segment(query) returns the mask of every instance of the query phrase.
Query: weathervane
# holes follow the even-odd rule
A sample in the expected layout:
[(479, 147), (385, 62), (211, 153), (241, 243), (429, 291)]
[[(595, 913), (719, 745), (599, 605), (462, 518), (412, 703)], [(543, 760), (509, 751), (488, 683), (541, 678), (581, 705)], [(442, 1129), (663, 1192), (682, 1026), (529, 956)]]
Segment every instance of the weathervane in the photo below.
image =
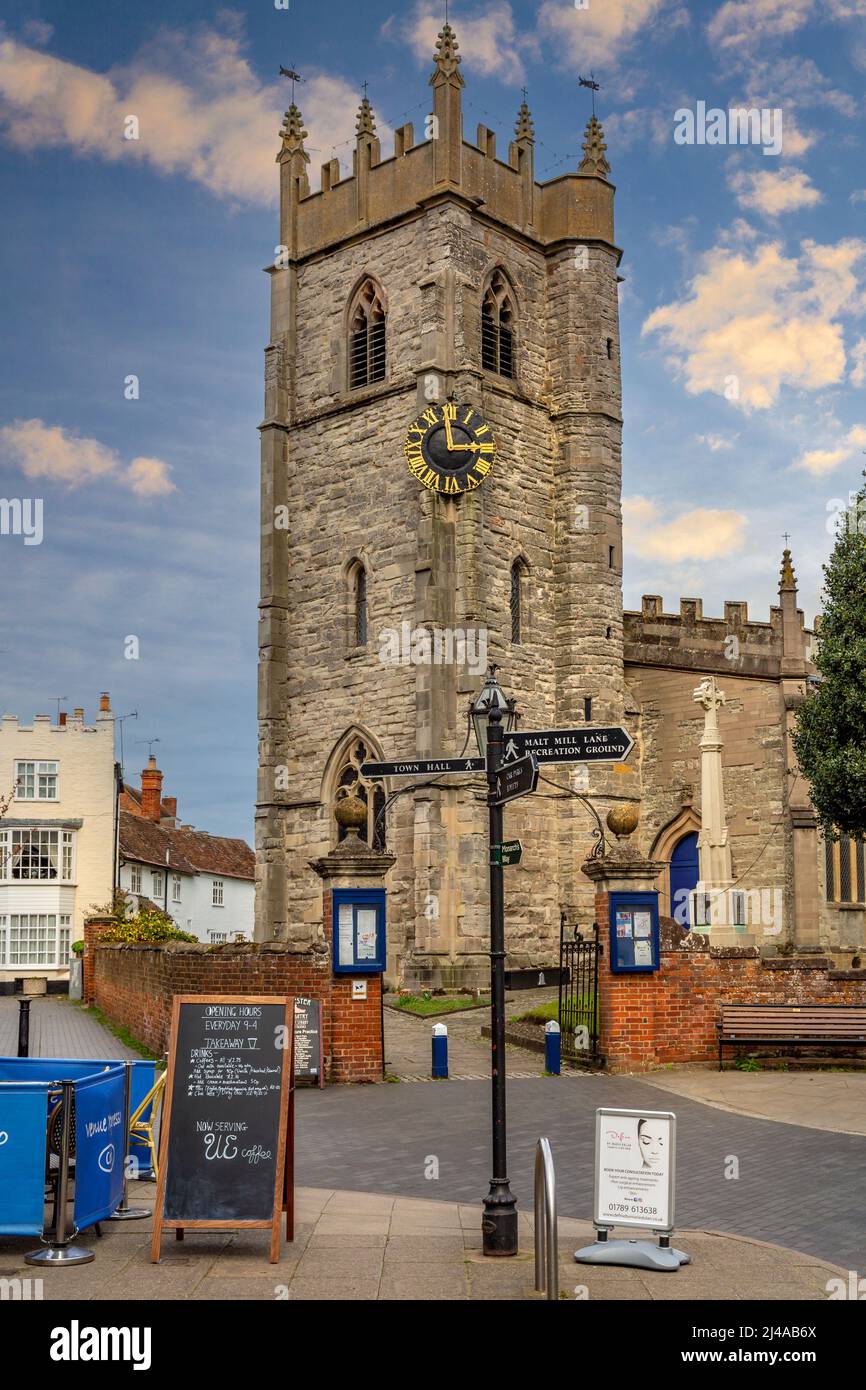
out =
[(291, 80), (292, 84), (292, 89), (291, 100), (293, 106), (295, 103), (295, 82), (305, 82), (302, 77), (293, 67), (288, 69), (280, 65), (279, 71), (281, 75)]
[(592, 114), (595, 118), (595, 93), (600, 90), (600, 84), (594, 80), (594, 73), (591, 71), (589, 79), (586, 79), (579, 75), (578, 79), (579, 85), (592, 91)]

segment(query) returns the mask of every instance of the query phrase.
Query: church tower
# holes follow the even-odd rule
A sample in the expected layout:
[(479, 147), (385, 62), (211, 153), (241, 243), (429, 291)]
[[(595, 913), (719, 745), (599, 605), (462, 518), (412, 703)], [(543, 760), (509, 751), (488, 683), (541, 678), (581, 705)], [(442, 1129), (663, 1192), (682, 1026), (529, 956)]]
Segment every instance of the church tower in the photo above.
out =
[[(463, 133), (461, 56), (449, 24), (440, 32), (431, 76), (432, 108), (420, 141), (410, 124), (396, 130), (393, 156), (383, 159), (373, 107), (365, 96), (359, 108), (352, 175), (343, 178), (336, 159), (322, 166), (320, 189), (311, 191), (302, 115), (292, 104), (282, 128), (280, 252), (271, 271), (272, 309), (262, 434), (262, 550), (257, 937), (312, 945), (321, 931), (321, 886), (309, 863), (334, 847), (334, 800), (353, 789), (368, 805), (367, 839), (398, 856), (388, 879), (388, 981), (415, 984), (485, 983), (489, 976), (486, 809), (481, 778), (448, 778), (433, 786), (367, 785), (358, 770), (364, 760), (469, 753), (467, 711), (492, 660), (506, 694), (516, 696), (524, 729), (626, 722), (621, 591), (621, 393), (614, 199), (602, 128), (594, 116), (587, 125), (579, 169), (541, 184), (534, 179), (534, 122), (524, 100), (504, 159), (497, 155), (495, 133), (479, 124), (473, 144)], [(590, 795), (602, 818), (613, 801), (637, 797), (637, 772), (616, 776), (616, 768), (543, 768), (537, 794), (508, 805), (505, 829), (524, 843), (521, 865), (508, 870), (506, 929), (510, 967), (550, 964), (555, 961), (562, 913), (579, 928), (592, 924), (592, 886), (579, 870), (593, 845), (593, 818), (570, 790)], [(490, 427), (496, 460), (477, 485), (455, 494), (432, 486), (407, 465), (407, 430), (424, 411), (447, 403)]]

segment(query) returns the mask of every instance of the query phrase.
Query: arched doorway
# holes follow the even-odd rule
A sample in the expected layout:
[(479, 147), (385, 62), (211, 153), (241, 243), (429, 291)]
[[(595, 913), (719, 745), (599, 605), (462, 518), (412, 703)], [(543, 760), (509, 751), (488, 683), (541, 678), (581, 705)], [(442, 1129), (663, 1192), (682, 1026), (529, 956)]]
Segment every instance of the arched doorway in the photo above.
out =
[(687, 928), (692, 926), (691, 894), (699, 880), (698, 832), (690, 832), (681, 838), (674, 847), (670, 860), (669, 879), (671, 913), (677, 921)]

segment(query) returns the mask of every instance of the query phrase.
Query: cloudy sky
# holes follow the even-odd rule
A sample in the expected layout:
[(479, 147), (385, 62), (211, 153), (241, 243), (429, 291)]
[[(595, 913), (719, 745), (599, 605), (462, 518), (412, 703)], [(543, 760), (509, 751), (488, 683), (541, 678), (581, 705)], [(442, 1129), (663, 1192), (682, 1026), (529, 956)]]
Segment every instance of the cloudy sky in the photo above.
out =
[[(43, 543), (0, 535), (0, 705), (25, 719), (63, 703), (93, 711), (99, 690), (109, 690), (123, 724), (127, 776), (141, 767), (150, 737), (184, 819), (216, 832), (251, 836), (254, 783), (259, 418), (268, 303), (263, 266), (274, 257), (277, 134), (289, 92), (277, 64), (296, 65), (313, 169), (334, 155), (349, 161), (360, 86), (366, 79), (388, 154), (392, 128), (408, 119), (423, 130), (431, 56), (445, 4), (334, 0), (250, 0), (221, 10), (199, 0), (149, 0), (148, 5), (4, 1), (0, 5), (0, 241), (4, 334), (0, 398), (0, 498), (43, 498)], [(679, 596), (701, 596), (710, 616), (728, 599), (748, 600), (753, 618), (765, 619), (774, 600), (784, 532), (789, 532), (807, 618), (817, 611), (821, 565), (831, 544), (828, 523), (866, 466), (866, 0), (475, 0), (450, 7), (463, 58), (466, 134), (481, 120), (507, 141), (525, 83), (536, 127), (539, 178), (576, 168), (589, 101), (576, 76), (594, 70), (617, 194), (617, 236), (624, 249), (622, 311), (625, 430), (626, 606), (656, 592), (676, 612)], [(781, 112), (763, 146), (731, 143), (679, 143), (675, 135), (702, 101), (708, 110), (746, 105)]]

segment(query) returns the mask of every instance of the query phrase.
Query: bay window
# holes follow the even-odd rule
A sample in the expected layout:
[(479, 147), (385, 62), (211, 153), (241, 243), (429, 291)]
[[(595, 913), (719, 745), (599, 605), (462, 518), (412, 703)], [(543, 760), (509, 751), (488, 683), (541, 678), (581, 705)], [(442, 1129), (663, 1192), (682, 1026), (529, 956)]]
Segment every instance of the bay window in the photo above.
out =
[(45, 881), (73, 882), (75, 870), (75, 837), (73, 831), (33, 827), (0, 829), (0, 882)]
[(0, 914), (0, 968), (18, 966), (41, 966), (52, 968), (67, 966), (70, 951), (71, 919), (69, 914), (47, 914), (43, 913), (21, 914)]

